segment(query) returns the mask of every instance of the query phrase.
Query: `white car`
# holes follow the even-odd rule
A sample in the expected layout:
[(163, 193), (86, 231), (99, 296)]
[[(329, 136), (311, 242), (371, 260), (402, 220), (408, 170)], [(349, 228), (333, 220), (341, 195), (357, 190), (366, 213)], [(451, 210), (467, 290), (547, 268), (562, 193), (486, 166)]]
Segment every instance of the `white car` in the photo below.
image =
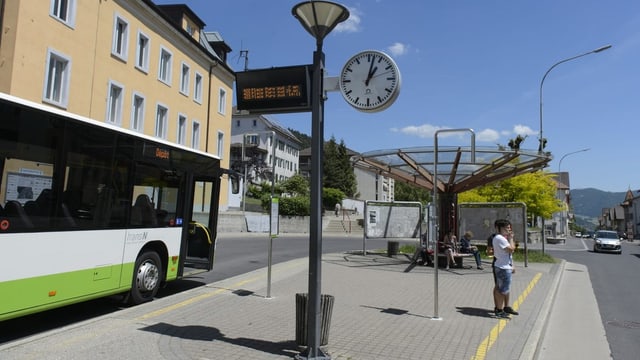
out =
[(620, 239), (616, 231), (600, 230), (594, 234), (594, 243), (593, 252), (613, 252), (619, 254), (623, 253), (622, 252)]

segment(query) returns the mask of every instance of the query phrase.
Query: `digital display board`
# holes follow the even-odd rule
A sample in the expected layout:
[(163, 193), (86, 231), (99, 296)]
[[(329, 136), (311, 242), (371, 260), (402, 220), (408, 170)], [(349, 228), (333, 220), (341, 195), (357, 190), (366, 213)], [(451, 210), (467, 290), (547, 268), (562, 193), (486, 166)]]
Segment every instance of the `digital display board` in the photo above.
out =
[(244, 110), (254, 113), (273, 113), (306, 112), (311, 111), (310, 87), (311, 83), (311, 66), (306, 64), (301, 66), (282, 67), (236, 72), (236, 90), (237, 110)]

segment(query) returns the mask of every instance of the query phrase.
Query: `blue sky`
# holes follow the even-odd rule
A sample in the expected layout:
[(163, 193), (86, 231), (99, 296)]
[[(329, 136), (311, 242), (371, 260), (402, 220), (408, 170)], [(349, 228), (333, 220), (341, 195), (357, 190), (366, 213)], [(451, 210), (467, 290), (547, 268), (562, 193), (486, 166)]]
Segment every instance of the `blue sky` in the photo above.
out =
[[(471, 128), (476, 132), (476, 146), (504, 145), (518, 134), (527, 137), (521, 148), (536, 150), (540, 124), (540, 83), (545, 72), (556, 62), (611, 44), (611, 49), (560, 64), (550, 72), (543, 84), (543, 134), (554, 157), (547, 171), (570, 171), (571, 189), (593, 188), (615, 192), (640, 189), (640, 167), (636, 164), (640, 110), (640, 1), (563, 0), (509, 1), (344, 0), (338, 2), (350, 9), (351, 17), (324, 39), (325, 66), (329, 76), (337, 76), (344, 63), (357, 52), (372, 49), (384, 51), (394, 58), (402, 73), (402, 86), (399, 98), (389, 109), (373, 114), (359, 112), (349, 106), (338, 92), (331, 92), (325, 104), (325, 139), (333, 136), (357, 152), (433, 145), (435, 130), (450, 128)], [(249, 0), (223, 1), (183, 0), (206, 24), (206, 31), (218, 31), (232, 50), (228, 63), (236, 72), (244, 69), (246, 59), (240, 58), (240, 50), (248, 51), (248, 69), (311, 64), (315, 41), (291, 14), (291, 8), (300, 1), (278, 0), (269, 1)], [(273, 115), (281, 125), (311, 135), (311, 113)], [(440, 145), (469, 145), (469, 140), (454, 135), (438, 141)], [(175, 1), (156, 0), (157, 4), (179, 3)]]

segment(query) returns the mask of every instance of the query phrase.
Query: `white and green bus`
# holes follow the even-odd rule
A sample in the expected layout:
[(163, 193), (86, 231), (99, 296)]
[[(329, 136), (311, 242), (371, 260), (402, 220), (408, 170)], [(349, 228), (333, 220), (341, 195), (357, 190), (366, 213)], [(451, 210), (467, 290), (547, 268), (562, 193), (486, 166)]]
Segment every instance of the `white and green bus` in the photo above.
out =
[(226, 171), (220, 167), (220, 160), (215, 156), (171, 143), (4, 94), (0, 94), (0, 255), (0, 321), (104, 296), (123, 294), (126, 301), (133, 304), (150, 301), (165, 282), (180, 278), (188, 268), (211, 270), (214, 258), (221, 177)]

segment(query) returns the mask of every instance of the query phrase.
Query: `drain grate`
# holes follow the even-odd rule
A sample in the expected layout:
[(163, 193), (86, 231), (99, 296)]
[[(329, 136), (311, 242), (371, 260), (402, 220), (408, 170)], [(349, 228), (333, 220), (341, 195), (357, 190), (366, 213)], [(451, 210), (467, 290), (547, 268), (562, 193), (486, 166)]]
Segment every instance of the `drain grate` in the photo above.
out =
[(625, 321), (613, 320), (611, 321), (607, 321), (608, 326), (609, 325), (630, 329), (640, 329), (640, 322), (634, 321)]

